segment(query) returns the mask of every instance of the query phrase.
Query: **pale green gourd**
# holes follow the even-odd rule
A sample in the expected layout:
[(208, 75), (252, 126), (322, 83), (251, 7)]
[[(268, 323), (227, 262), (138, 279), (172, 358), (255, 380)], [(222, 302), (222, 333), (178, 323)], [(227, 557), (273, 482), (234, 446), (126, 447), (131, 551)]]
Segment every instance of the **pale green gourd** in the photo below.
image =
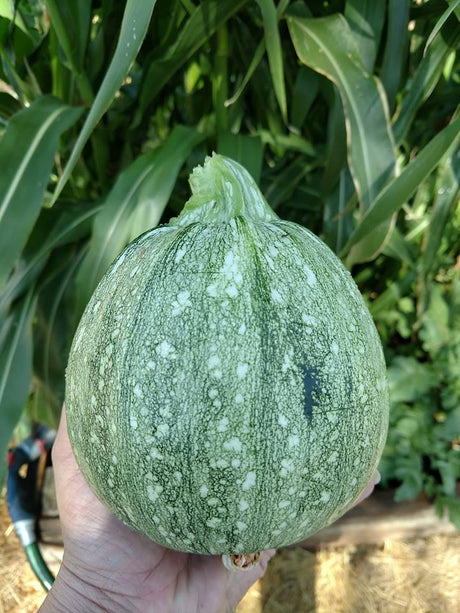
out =
[(304, 227), (279, 219), (267, 204), (254, 181), (242, 166), (223, 156), (213, 155), (189, 177), (193, 195), (178, 218), (139, 237), (114, 262), (90, 299), (75, 336), (68, 364), (66, 399), (69, 434), (79, 466), (91, 487), (118, 518), (161, 544), (177, 550), (210, 554), (245, 554), (300, 541), (341, 516), (358, 497), (376, 469), (387, 433), (388, 401), (385, 364), (379, 338), (370, 315), (352, 277), (328, 247)]

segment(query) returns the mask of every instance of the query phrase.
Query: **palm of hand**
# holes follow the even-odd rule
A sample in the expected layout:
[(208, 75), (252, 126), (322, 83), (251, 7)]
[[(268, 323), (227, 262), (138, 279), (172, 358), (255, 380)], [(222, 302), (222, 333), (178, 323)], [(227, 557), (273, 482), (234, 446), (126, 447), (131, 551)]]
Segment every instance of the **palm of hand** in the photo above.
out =
[(201, 611), (217, 612), (232, 611), (252, 583), (262, 576), (269, 559), (274, 552), (263, 552), (259, 566), (247, 572), (233, 572), (225, 569), (219, 556), (202, 556), (172, 551), (154, 543), (146, 537), (134, 532), (113, 516), (89, 489), (76, 463), (67, 435), (64, 411), (56, 441), (53, 450), (57, 496), (65, 548), (63, 567), (83, 591), (86, 584), (94, 589), (93, 600), (97, 604), (98, 595), (102, 601), (112, 603), (112, 610), (123, 610), (162, 613), (175, 613)]

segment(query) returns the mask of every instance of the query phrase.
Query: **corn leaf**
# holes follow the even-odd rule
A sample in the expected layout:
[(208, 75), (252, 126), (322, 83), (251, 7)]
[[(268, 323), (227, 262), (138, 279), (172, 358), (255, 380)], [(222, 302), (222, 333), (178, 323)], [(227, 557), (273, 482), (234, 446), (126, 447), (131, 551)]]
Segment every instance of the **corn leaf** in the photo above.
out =
[(105, 200), (102, 208), (95, 218), (92, 237), (89, 250), (77, 275), (77, 312), (81, 313), (99, 281), (113, 260), (129, 242), (158, 223), (169, 199), (180, 169), (194, 146), (203, 140), (203, 136), (193, 129), (177, 125), (162, 146), (139, 157), (119, 175), (117, 181)]
[(402, 171), (400, 175), (386, 186), (377, 197), (373, 205), (365, 214), (346, 245), (345, 250), (355, 244), (375, 228), (386, 222), (408, 200), (418, 187), (432, 171), (451, 147), (460, 139), (460, 115), (445, 128), (433, 138), (415, 158)]
[(371, 74), (373, 70), (385, 18), (385, 2), (377, 2), (374, 0), (347, 0), (344, 14), (352, 29), (360, 51), (361, 60), (366, 71)]
[(5, 469), (7, 448), (14, 428), (24, 407), (29, 392), (29, 388), (32, 371), (32, 317), (36, 306), (32, 287), (21, 303), (3, 324), (0, 333), (0, 411), (2, 428), (0, 428), (0, 483), (2, 483)]
[(56, 201), (69, 178), (72, 171), (89, 137), (99, 121), (106, 111), (120, 86), (128, 73), (132, 63), (136, 57), (147, 31), (156, 0), (148, 2), (140, 2), (136, 0), (127, 0), (120, 31), (118, 42), (111, 62), (77, 140), (67, 163), (55, 189), (53, 202)]
[(395, 154), (391, 134), (391, 130), (382, 92), (376, 79), (367, 75), (361, 62), (353, 34), (344, 17), (339, 14), (324, 18), (311, 19), (288, 17), (289, 28), (296, 52), (300, 60), (333, 81), (338, 87), (344, 106), (350, 152), (350, 166), (363, 211), (369, 209), (382, 187), (395, 172)]
[(405, 68), (408, 49), (408, 29), (410, 0), (389, 0), (388, 11), (388, 23), (383, 62), (380, 75), (380, 78), (385, 89), (390, 110), (394, 109), (396, 98), (401, 80), (404, 67)]
[(57, 149), (59, 136), (77, 120), (81, 113), (81, 109), (69, 107), (51, 96), (40, 97), (28, 108), (14, 115), (9, 122), (7, 129), (0, 143), (0, 241), (2, 255), (0, 262), (0, 288), (3, 287), (14, 263), (26, 242), (40, 211)]
[(278, 17), (276, 7), (273, 0), (256, 0), (261, 11), (264, 25), (265, 46), (267, 51), (272, 80), (275, 93), (284, 121), (287, 122), (287, 106), (284, 76), (283, 57), (280, 37), (278, 25)]
[(147, 71), (140, 96), (140, 107), (142, 112), (145, 110), (180, 67), (215, 33), (217, 29), (246, 4), (249, 0), (209, 0), (201, 2), (179, 32), (176, 44), (169, 48), (167, 52), (163, 57), (154, 59)]

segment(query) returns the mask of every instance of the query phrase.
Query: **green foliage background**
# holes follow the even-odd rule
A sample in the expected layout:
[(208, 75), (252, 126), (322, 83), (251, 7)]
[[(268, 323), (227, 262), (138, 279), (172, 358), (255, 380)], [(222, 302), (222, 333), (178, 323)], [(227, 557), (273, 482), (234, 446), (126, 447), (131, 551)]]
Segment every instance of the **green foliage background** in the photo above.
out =
[(459, 114), (460, 76), (458, 59), (460, 0), (278, 0), (129, 0), (125, 3), (108, 0), (0, 0), (0, 452), (3, 463), (14, 428), (18, 437), (34, 419), (56, 424), (63, 398), (65, 366), (72, 336), (83, 308), (107, 266), (131, 239), (178, 213), (189, 195), (187, 177), (192, 168), (214, 150), (244, 163), (262, 187), (267, 200), (280, 216), (306, 225), (325, 240), (350, 269), (368, 303), (384, 344), (392, 395), (391, 426), (381, 468), (384, 485), (396, 487), (396, 499), (403, 500), (425, 492), (460, 528), (460, 506), (455, 492), (460, 475), (460, 299)]

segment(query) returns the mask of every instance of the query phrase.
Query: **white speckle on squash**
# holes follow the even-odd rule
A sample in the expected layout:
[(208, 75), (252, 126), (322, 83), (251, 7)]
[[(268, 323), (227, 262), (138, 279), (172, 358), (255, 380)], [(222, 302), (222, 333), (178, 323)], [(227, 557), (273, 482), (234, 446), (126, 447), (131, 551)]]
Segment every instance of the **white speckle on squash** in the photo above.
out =
[(241, 532), (245, 531), (248, 527), (248, 526), (246, 523), (239, 521), (236, 524), (236, 526), (239, 532)]
[(138, 426), (137, 419), (135, 415), (130, 415), (130, 427), (134, 430), (136, 430)]
[(296, 447), (299, 445), (300, 441), (300, 439), (298, 435), (290, 435), (288, 439), (289, 447), (291, 448)]
[(224, 449), (229, 450), (235, 451), (236, 452), (240, 452), (242, 448), (242, 445), (240, 439), (236, 437), (234, 437), (224, 442), (223, 445)]
[(181, 246), (176, 253), (175, 259), (175, 263), (177, 263), (183, 258), (187, 251), (186, 247), (185, 246)]
[(225, 417), (221, 419), (217, 427), (218, 432), (225, 432), (227, 429), (229, 422), (228, 418), (226, 417)]
[(218, 390), (215, 388), (211, 388), (208, 393), (209, 397), (212, 399), (216, 398), (219, 394)]
[(334, 341), (331, 346), (331, 350), (334, 355), (338, 355), (339, 351), (339, 347), (337, 343), (337, 342)]
[(250, 488), (255, 486), (256, 482), (256, 473), (251, 471), (252, 472), (248, 472), (242, 485), (242, 489), (245, 491), (249, 490)]
[(238, 332), (240, 335), (244, 335), (246, 331), (246, 326), (243, 322), (243, 324), (241, 324), (238, 330)]
[(219, 459), (215, 464), (217, 468), (224, 468), (228, 467), (228, 463), (227, 461), (223, 459)]
[(207, 504), (210, 506), (217, 506), (219, 504), (219, 500), (216, 498), (210, 498), (207, 500)]
[(242, 512), (246, 511), (249, 507), (249, 503), (246, 500), (242, 499), (239, 502), (238, 506), (240, 511)]
[(291, 502), (288, 500), (283, 500), (278, 503), (279, 508), (285, 508), (289, 506), (290, 506)]
[(192, 304), (190, 300), (190, 291), (181, 291), (177, 296), (176, 301), (173, 302), (172, 307), (173, 305), (172, 315), (175, 316), (182, 314), (186, 308), (191, 306)]
[(136, 275), (140, 268), (140, 266), (138, 265), (134, 267), (130, 274), (130, 278), (132, 278)]
[(236, 458), (231, 461), (231, 465), (235, 468), (238, 468), (240, 466), (241, 462), (238, 458)]
[(312, 270), (309, 267), (305, 266), (304, 269), (307, 275), (307, 282), (310, 286), (314, 286), (315, 285), (317, 281), (316, 276)]
[(136, 397), (141, 398), (143, 397), (143, 394), (141, 389), (138, 383), (136, 383), (134, 387), (133, 392)]
[(152, 447), (149, 454), (152, 459), (157, 460), (162, 460), (164, 456), (163, 455), (156, 447)]
[(238, 290), (236, 286), (235, 285), (231, 285), (227, 287), (225, 291), (228, 296), (232, 298), (236, 298), (238, 295)]
[(244, 400), (243, 396), (240, 393), (235, 396), (235, 403), (238, 404), (242, 404)]
[(208, 487), (207, 486), (203, 484), (200, 488), (199, 493), (202, 498), (206, 497), (209, 491)]
[(282, 304), (283, 303), (283, 299), (281, 295), (278, 290), (274, 289), (272, 289), (271, 292), (271, 297), (274, 302), (278, 304)]
[(220, 365), (221, 361), (219, 357), (216, 355), (212, 355), (208, 360), (208, 368), (211, 370), (215, 368)]
[(278, 417), (278, 424), (283, 427), (283, 428), (288, 426), (289, 425), (289, 421), (285, 415), (281, 414)]
[(154, 486), (150, 485), (147, 486), (147, 494), (149, 498), (152, 502), (155, 502), (163, 491), (163, 487), (162, 486), (158, 484)]
[(217, 528), (218, 526), (221, 522), (222, 521), (221, 518), (215, 517), (212, 518), (206, 521), (206, 525), (211, 528)]
[(217, 379), (221, 379), (222, 377), (222, 371), (218, 369), (216, 369), (211, 372), (211, 373), (213, 377)]
[(241, 379), (245, 378), (249, 368), (249, 364), (245, 363), (241, 363), (243, 364), (238, 364), (237, 369), (237, 375), (239, 379)]
[(163, 358), (175, 359), (177, 357), (176, 354), (175, 349), (168, 341), (164, 340), (158, 345), (157, 344), (156, 350), (157, 354), (161, 356)]
[(327, 491), (323, 491), (320, 498), (321, 502), (325, 503), (329, 502), (330, 498), (330, 492)]
[(157, 426), (156, 432), (156, 436), (162, 437), (168, 434), (169, 430), (169, 425), (165, 423), (166, 424), (161, 424)]
[(207, 294), (212, 297), (217, 297), (218, 295), (217, 289), (216, 285), (212, 284), (213, 285), (209, 285), (206, 289)]

